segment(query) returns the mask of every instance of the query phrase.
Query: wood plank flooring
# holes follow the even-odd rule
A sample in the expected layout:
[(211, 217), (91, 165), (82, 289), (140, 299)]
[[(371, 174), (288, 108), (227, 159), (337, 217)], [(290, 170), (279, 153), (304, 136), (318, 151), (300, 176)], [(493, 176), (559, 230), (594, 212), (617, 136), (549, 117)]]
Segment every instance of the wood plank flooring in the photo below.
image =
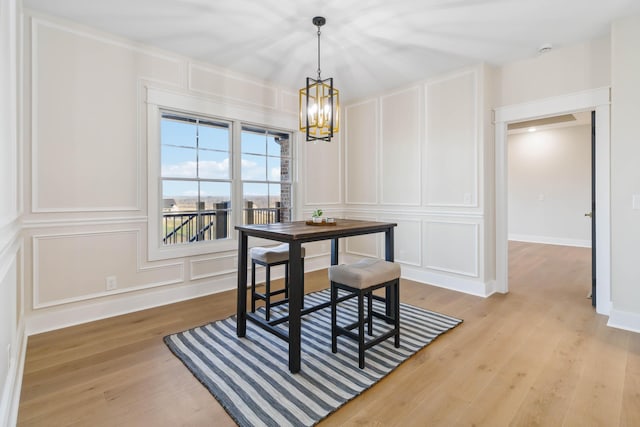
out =
[[(587, 295), (590, 288), (590, 249), (511, 242), (510, 247), (510, 293), (485, 299), (404, 280), (401, 286), (401, 301), (465, 319), (464, 323), (412, 357), (383, 380), (324, 420), (320, 426), (366, 425), (383, 426), (640, 426), (640, 334), (608, 328), (605, 317), (596, 314)], [(233, 291), (29, 337), (18, 420), (18, 426), (226, 426), (235, 425), (219, 404), (167, 349), (161, 337), (235, 314), (235, 295)], [(326, 288), (326, 270), (306, 274), (307, 291)]]

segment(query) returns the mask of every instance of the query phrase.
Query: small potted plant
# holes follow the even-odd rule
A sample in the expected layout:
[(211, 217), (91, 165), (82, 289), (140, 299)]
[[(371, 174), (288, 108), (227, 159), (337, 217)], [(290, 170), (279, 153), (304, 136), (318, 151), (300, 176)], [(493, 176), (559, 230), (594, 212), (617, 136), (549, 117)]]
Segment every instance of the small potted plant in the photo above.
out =
[(312, 216), (312, 221), (315, 223), (322, 223), (322, 215), (323, 213), (322, 209), (317, 209), (313, 211)]

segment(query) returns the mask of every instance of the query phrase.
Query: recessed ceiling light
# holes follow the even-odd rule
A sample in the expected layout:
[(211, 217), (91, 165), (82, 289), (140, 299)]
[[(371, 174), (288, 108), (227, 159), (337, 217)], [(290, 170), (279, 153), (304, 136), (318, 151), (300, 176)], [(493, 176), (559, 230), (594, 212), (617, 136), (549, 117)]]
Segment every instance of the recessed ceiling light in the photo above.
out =
[(536, 130), (536, 128), (534, 127), (530, 127), (529, 129), (528, 127), (528, 132), (535, 132)]

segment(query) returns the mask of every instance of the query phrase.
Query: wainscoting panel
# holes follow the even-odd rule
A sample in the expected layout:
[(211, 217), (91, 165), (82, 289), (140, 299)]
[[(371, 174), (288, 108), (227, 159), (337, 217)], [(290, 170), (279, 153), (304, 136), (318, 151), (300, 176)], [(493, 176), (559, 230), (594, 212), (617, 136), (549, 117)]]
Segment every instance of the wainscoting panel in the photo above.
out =
[(296, 93), (289, 92), (282, 90), (280, 93), (280, 106), (281, 110), (290, 113), (298, 115), (299, 113), (298, 109), (299, 105), (299, 95)]
[[(382, 217), (379, 221), (388, 222), (393, 222), (398, 224), (394, 231), (394, 257), (396, 262), (420, 267), (422, 258), (421, 251), (422, 221), (418, 219), (403, 219), (401, 220), (388, 217)], [(381, 247), (382, 252), (380, 256), (384, 256), (384, 245)], [(382, 237), (382, 246), (384, 243), (384, 237)]]
[(196, 280), (209, 278), (231, 274), (235, 274), (237, 272), (238, 258), (235, 253), (231, 254), (195, 259), (190, 260), (190, 280)]
[(420, 87), (415, 87), (410, 89), (385, 96), (381, 98), (381, 108), (380, 119), (381, 125), (380, 164), (382, 177), (381, 184), (381, 204), (409, 205), (420, 206), (421, 188), (421, 152)]
[(31, 111), (32, 117), (32, 211), (37, 212), (110, 211), (119, 210), (139, 210), (140, 148), (138, 142), (139, 81), (143, 78), (173, 85), (179, 85), (183, 78), (183, 64), (175, 59), (142, 51), (134, 47), (34, 19), (31, 33), (32, 87)]
[(228, 99), (252, 104), (274, 109), (278, 106), (277, 104), (278, 94), (276, 89), (261, 83), (247, 79), (243, 79), (237, 76), (232, 76), (226, 71), (194, 64), (190, 64), (189, 71), (189, 89), (202, 93), (222, 97)]
[(339, 134), (328, 143), (308, 143), (304, 142), (304, 135), (300, 134), (300, 140), (303, 145), (304, 167), (300, 172), (304, 177), (304, 202), (306, 206), (318, 206), (339, 205), (342, 200), (342, 178), (341, 139)]
[(424, 230), (423, 241), (424, 256), (423, 261), (423, 268), (472, 277), (479, 277), (479, 224), (475, 223), (444, 220), (425, 220), (423, 226)]
[[(183, 283), (184, 279), (184, 261), (151, 266), (143, 266), (140, 257), (140, 231), (135, 229), (78, 233), (37, 235), (32, 237), (33, 251), (33, 309), (89, 299), (107, 295), (166, 285)], [(108, 277), (115, 279), (115, 289), (107, 290)]]
[[(349, 237), (345, 239), (340, 239), (340, 245), (345, 244), (345, 252), (349, 254), (376, 258), (380, 256), (380, 248), (381, 236), (384, 234), (378, 233), (370, 234), (353, 237)], [(371, 221), (374, 221), (378, 218), (372, 217), (364, 217), (346, 216), (347, 219)]]
[(348, 142), (345, 147), (346, 158), (345, 173), (346, 203), (353, 204), (377, 204), (377, 192), (378, 175), (377, 165), (378, 115), (377, 100), (372, 100), (346, 107), (345, 119), (345, 137)]
[(329, 256), (331, 253), (331, 240), (324, 240), (322, 241), (306, 243), (304, 245), (306, 252), (306, 257), (310, 257)]
[(427, 207), (478, 207), (478, 201), (478, 88), (477, 75), (478, 71), (474, 70), (427, 83), (425, 87), (425, 110), (426, 131), (424, 161), (424, 202)]

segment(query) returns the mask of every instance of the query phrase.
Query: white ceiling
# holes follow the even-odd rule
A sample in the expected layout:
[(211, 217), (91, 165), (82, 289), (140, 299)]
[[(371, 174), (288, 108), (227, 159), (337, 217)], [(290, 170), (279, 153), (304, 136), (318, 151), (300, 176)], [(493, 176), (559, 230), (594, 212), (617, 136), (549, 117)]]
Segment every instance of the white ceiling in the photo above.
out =
[(482, 61), (496, 65), (537, 55), (541, 44), (550, 43), (557, 48), (604, 36), (609, 33), (611, 21), (623, 16), (640, 13), (640, 0), (328, 0), (322, 1), (290, 0), (24, 0), (25, 8), (57, 16), (127, 38), (250, 75), (296, 90), (304, 84), (304, 77), (316, 77), (317, 45), (316, 27), (311, 23), (312, 16), (326, 16), (327, 23), (322, 29), (321, 52), (322, 78), (333, 77), (343, 100), (356, 99)]

